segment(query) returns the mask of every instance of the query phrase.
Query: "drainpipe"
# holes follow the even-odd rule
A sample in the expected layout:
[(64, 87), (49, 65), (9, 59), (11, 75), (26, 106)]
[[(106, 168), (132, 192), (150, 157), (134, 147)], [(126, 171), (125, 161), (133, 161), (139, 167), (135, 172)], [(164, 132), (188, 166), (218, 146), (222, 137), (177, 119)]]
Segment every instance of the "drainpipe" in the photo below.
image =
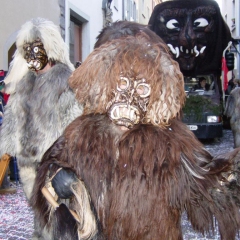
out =
[(125, 10), (124, 6), (125, 0), (122, 0), (122, 20), (124, 20), (125, 15), (124, 12), (125, 14)]

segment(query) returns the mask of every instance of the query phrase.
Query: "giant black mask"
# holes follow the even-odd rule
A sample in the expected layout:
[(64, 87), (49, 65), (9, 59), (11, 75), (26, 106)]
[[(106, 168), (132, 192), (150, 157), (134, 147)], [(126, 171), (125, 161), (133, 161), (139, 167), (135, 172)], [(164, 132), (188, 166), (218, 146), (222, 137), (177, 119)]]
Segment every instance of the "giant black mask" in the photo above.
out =
[(181, 71), (187, 76), (194, 76), (200, 74), (206, 74), (215, 73), (220, 74), (221, 68), (221, 59), (223, 50), (226, 48), (228, 43), (231, 39), (231, 35), (229, 30), (221, 15), (218, 4), (212, 0), (177, 0), (173, 1), (169, 1), (159, 4), (155, 7), (149, 22), (149, 28), (162, 38), (169, 47), (174, 59), (179, 63)]

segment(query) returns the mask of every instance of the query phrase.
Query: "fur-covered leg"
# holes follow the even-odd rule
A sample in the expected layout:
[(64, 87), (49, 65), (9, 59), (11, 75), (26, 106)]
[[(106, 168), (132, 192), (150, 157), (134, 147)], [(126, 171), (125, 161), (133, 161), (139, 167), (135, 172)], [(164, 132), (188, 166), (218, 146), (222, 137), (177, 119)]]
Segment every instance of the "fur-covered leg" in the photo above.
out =
[(65, 204), (64, 205), (63, 203), (59, 205), (54, 212), (53, 219), (53, 230), (54, 240), (64, 240), (69, 239), (74, 240), (78, 240), (78, 229), (77, 222)]
[(25, 193), (28, 200), (31, 198), (33, 188), (36, 176), (36, 172), (35, 168), (31, 167), (22, 167), (19, 169), (19, 173), (22, 185), (23, 185), (23, 189)]
[(48, 230), (46, 227), (42, 228), (41, 227), (38, 220), (37, 220), (35, 216), (34, 221), (34, 230), (32, 238), (32, 240), (52, 240), (53, 238), (52, 234), (53, 230), (49, 225)]

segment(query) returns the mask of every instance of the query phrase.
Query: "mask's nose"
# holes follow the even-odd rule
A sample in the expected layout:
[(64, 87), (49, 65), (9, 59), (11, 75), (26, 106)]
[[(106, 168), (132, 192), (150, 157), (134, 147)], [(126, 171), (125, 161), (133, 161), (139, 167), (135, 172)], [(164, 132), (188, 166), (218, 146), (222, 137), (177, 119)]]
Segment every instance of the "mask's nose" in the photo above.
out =
[(129, 93), (128, 106), (131, 105), (134, 99), (134, 97), (135, 89), (131, 89)]
[(30, 53), (30, 59), (31, 59), (35, 60), (36, 58), (36, 56), (34, 52), (32, 50)]
[(179, 37), (179, 41), (181, 45), (182, 46), (188, 49), (192, 49), (195, 46), (196, 42), (196, 35), (193, 29), (192, 17), (190, 16), (188, 16), (186, 20), (186, 23), (184, 27), (181, 31)]

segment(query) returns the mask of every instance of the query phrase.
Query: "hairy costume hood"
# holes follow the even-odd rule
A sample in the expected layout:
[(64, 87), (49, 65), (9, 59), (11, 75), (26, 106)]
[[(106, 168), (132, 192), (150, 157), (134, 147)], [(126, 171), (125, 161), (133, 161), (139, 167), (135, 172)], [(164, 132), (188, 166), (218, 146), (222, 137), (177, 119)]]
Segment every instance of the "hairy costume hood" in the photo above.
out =
[(28, 69), (24, 55), (23, 45), (26, 43), (32, 42), (38, 38), (40, 38), (43, 44), (47, 54), (49, 60), (63, 63), (69, 66), (70, 70), (74, 70), (74, 65), (70, 62), (68, 48), (60, 34), (59, 28), (52, 22), (48, 20), (41, 18), (35, 18), (23, 24), (17, 36), (16, 42), (17, 50), (16, 50), (12, 61), (10, 65), (10, 69), (9, 73), (5, 79), (5, 84), (12, 83), (7, 88), (8, 93), (13, 93), (15, 90), (16, 83), (22, 79), (29, 69)]
[[(199, 44), (201, 46), (206, 46), (205, 52), (206, 52), (205, 56), (201, 58), (196, 56), (193, 61), (197, 61), (191, 69), (183, 69), (179, 57), (174, 59), (179, 62), (181, 70), (185, 76), (194, 76), (202, 74), (212, 74), (214, 73), (221, 74), (221, 62), (223, 51), (231, 40), (231, 33), (221, 14), (219, 7), (216, 1), (210, 0), (176, 0), (174, 1), (167, 1), (156, 5), (153, 11), (148, 24), (151, 30), (152, 30), (164, 40), (166, 44), (170, 44), (174, 47), (180, 47), (182, 41), (188, 41), (188, 45), (186, 44), (183, 48), (185, 47), (191, 50), (192, 49)], [(195, 20), (201, 18), (205, 18), (209, 21), (209, 25), (205, 29), (201, 29), (200, 33), (198, 29), (193, 30), (190, 35), (190, 28), (194, 29), (193, 25)], [(169, 29), (165, 26), (169, 20), (177, 18), (178, 22), (171, 24), (174, 25), (179, 24), (180, 28), (179, 33), (175, 32), (173, 34), (174, 29)], [(187, 15), (191, 13), (192, 23), (186, 23)]]
[(94, 48), (96, 48), (109, 41), (129, 36), (136, 36), (139, 32), (143, 32), (150, 37), (151, 41), (154, 42), (160, 42), (164, 43), (162, 39), (152, 31), (149, 29), (147, 25), (140, 24), (140, 23), (125, 21), (116, 21), (111, 24), (111, 25), (106, 27), (102, 29), (96, 39), (97, 39), (96, 44), (95, 42)]
[(167, 52), (166, 45), (161, 42), (154, 42), (143, 32), (139, 32), (135, 37), (131, 36), (120, 39), (113, 40), (102, 45), (94, 50), (77, 70), (73, 74), (69, 80), (70, 87), (76, 91), (76, 98), (80, 103), (85, 104), (84, 111), (85, 114), (96, 113), (105, 113), (108, 103), (111, 101), (113, 88), (114, 90), (120, 78), (119, 76), (140, 79), (144, 78), (151, 87), (151, 92), (146, 117), (146, 122), (150, 122), (155, 125), (164, 126), (169, 124), (169, 120), (178, 116), (185, 100), (185, 95), (183, 77), (177, 64)]

